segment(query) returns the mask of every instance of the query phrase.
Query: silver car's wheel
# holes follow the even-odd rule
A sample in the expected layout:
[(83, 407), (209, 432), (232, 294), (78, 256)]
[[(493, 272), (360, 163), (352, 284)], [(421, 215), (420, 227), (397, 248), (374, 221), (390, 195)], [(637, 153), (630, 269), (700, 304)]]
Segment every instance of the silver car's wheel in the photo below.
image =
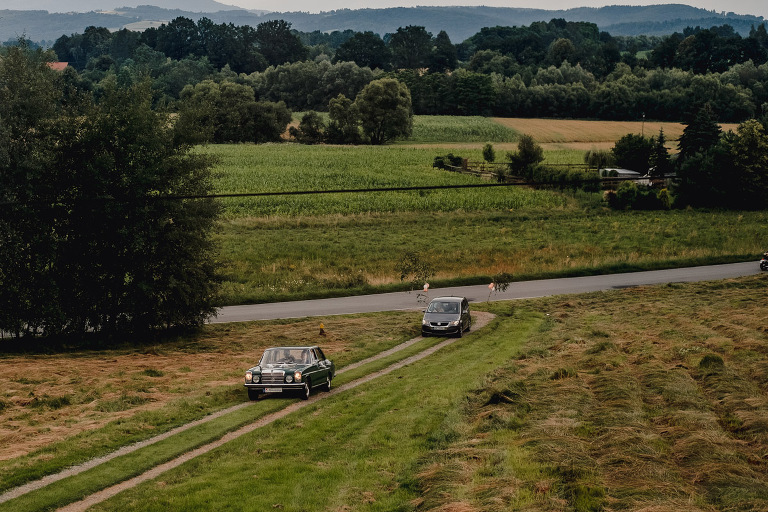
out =
[(306, 400), (309, 399), (311, 392), (311, 385), (309, 380), (308, 380), (304, 382), (304, 385), (302, 389), (302, 399)]

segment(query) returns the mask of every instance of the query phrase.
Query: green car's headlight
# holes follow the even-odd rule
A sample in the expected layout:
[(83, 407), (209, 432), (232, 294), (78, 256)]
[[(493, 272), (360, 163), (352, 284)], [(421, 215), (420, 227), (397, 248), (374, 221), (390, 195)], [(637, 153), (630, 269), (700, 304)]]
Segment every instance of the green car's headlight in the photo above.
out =
[(253, 376), (252, 372), (249, 371), (245, 373), (245, 381), (246, 383), (250, 383), (253, 382)]
[(302, 375), (300, 371), (298, 371), (294, 373), (294, 378), (296, 382), (301, 382), (302, 380)]
[(291, 376), (290, 374), (285, 376), (285, 381), (288, 383), (292, 383), (294, 379), (292, 375)]

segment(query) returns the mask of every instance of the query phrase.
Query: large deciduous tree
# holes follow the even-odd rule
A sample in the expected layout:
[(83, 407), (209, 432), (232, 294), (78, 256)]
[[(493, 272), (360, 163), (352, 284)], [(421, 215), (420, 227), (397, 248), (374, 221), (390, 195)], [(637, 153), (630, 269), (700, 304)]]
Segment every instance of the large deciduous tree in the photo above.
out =
[(71, 335), (92, 332), (114, 335), (146, 332), (156, 328), (199, 325), (215, 311), (217, 280), (215, 273), (215, 248), (211, 234), (218, 208), (210, 199), (184, 199), (180, 196), (202, 196), (212, 190), (209, 159), (189, 153), (189, 146), (175, 134), (168, 117), (151, 110), (152, 92), (148, 81), (122, 89), (113, 77), (103, 82), (99, 102), (87, 94), (70, 91), (64, 97), (60, 85), (61, 78), (47, 68), (44, 55), (13, 49), (0, 62), (0, 183), (0, 312), (0, 330), (16, 334)]
[(618, 166), (645, 174), (648, 172), (650, 159), (653, 152), (653, 140), (649, 139), (637, 134), (627, 134), (619, 139), (611, 150)]
[(56, 228), (51, 218), (52, 212), (45, 206), (57, 196), (59, 174), (45, 175), (53, 162), (52, 152), (55, 142), (51, 134), (51, 123), (59, 113), (58, 102), (60, 94), (54, 84), (53, 72), (46, 66), (47, 55), (40, 51), (26, 53), (23, 47), (11, 47), (0, 60), (0, 330), (16, 335), (45, 326), (48, 318), (58, 315), (48, 311), (49, 305), (57, 302), (56, 291), (50, 263), (57, 251), (51, 234)]
[(254, 39), (258, 44), (260, 53), (264, 56), (269, 64), (274, 66), (283, 64), (289, 62), (293, 62), (305, 60), (308, 55), (308, 50), (303, 44), (298, 36), (291, 32), (291, 24), (283, 20), (271, 20), (260, 24), (256, 27)]
[(168, 23), (160, 26), (153, 35), (155, 45), (155, 49), (162, 52), (167, 56), (175, 60), (179, 60), (187, 56), (192, 55), (198, 56), (202, 54), (203, 50), (200, 33), (197, 25), (192, 19), (184, 17), (178, 17)]
[(340, 45), (335, 54), (334, 58), (334, 62), (354, 62), (359, 66), (364, 67), (384, 69), (388, 68), (391, 57), (390, 51), (382, 39), (376, 34), (370, 31), (356, 33), (351, 38)]
[(389, 40), (389, 46), (392, 52), (393, 64), (395, 68), (414, 69), (424, 68), (428, 66), (432, 51), (432, 35), (422, 26), (399, 27)]
[(355, 144), (360, 142), (359, 119), (359, 112), (353, 101), (341, 94), (329, 101), (329, 121), (326, 133), (326, 141), (330, 143), (341, 144)]
[(395, 79), (381, 79), (370, 82), (357, 96), (354, 103), (359, 115), (364, 137), (372, 144), (377, 145), (400, 138), (409, 137), (412, 131), (413, 117), (410, 92), (405, 84)]
[(279, 141), (291, 119), (291, 115), (284, 102), (256, 102), (253, 88), (249, 86), (228, 81), (218, 83), (211, 80), (205, 80), (194, 86), (188, 85), (181, 92), (179, 104), (179, 113), (177, 122), (178, 132), (197, 142), (266, 142)]

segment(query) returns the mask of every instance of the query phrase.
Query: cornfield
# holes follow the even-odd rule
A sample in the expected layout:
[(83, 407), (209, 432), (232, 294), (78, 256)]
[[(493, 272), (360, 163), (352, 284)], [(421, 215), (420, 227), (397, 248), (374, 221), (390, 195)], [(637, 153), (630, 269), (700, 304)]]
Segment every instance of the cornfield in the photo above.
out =
[[(226, 145), (208, 146), (202, 150), (218, 158), (216, 194), (351, 190), (380, 188), (423, 187), (443, 185), (465, 185), (483, 183), (480, 179), (432, 168), (432, 162), (439, 152), (433, 148), (390, 146), (313, 146), (289, 144), (266, 144), (262, 145)], [(384, 192), (367, 192), (227, 198), (222, 200), (225, 218), (264, 216), (287, 216), (374, 213), (378, 212), (518, 210), (528, 208), (556, 208), (565, 206), (569, 200), (558, 194), (515, 187)], [(479, 157), (479, 151), (466, 151), (467, 156)]]

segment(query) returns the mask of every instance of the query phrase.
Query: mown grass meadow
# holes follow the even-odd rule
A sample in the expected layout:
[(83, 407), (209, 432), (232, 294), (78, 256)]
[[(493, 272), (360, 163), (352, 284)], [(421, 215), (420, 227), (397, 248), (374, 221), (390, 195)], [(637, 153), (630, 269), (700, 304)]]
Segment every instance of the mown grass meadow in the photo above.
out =
[[(137, 340), (129, 346), (98, 350), (75, 350), (58, 354), (6, 355), (2, 357), (0, 427), (0, 494), (7, 490), (184, 425), (225, 408), (249, 402), (242, 385), (244, 371), (256, 363), (265, 347), (287, 343), (321, 344), (340, 369), (382, 352), (418, 335), (418, 314), (410, 311), (294, 320), (207, 325), (200, 333), (160, 343)], [(266, 400), (257, 407), (231, 414), (148, 448), (90, 471), (75, 478), (55, 483), (46, 489), (0, 505), (0, 511), (44, 510), (67, 503), (102, 485), (113, 484), (200, 445), (295, 400), (291, 397)], [(431, 339), (380, 361), (369, 363), (336, 378), (336, 386), (405, 357), (433, 343)], [(325, 322), (326, 334), (319, 336), (318, 323)], [(42, 363), (48, 368), (46, 376), (39, 375)], [(123, 405), (116, 409), (108, 405), (119, 402)]]
[[(768, 275), (740, 279), (687, 285), (676, 284), (526, 302), (547, 317), (514, 360), (490, 374), (486, 384), (466, 398), (461, 421), (444, 430), (449, 441), (422, 459), (419, 474), (421, 507), (416, 510), (502, 510), (509, 506), (516, 510), (609, 510), (756, 511), (768, 509), (768, 372), (768, 338), (762, 304), (768, 299)], [(491, 308), (504, 315), (528, 306), (522, 303), (494, 304)], [(536, 505), (517, 509), (514, 504), (520, 495), (531, 495)], [(531, 476), (532, 462), (547, 469)]]
[(768, 298), (765, 275), (720, 282), (670, 285), (475, 306), (496, 312), (497, 321), (424, 360), (286, 418), (96, 506), (94, 510), (138, 510), (194, 509), (203, 506), (301, 511), (463, 511), (486, 510), (585, 511), (612, 510), (756, 511), (768, 508), (768, 467), (763, 456), (768, 448), (768, 389), (766, 337), (761, 306)]
[[(233, 441), (226, 449), (218, 450), (162, 477), (162, 492), (158, 493), (156, 482), (125, 493), (98, 506), (94, 510), (132, 509), (159, 510), (193, 508), (202, 503), (214, 503), (223, 508), (238, 508), (245, 503), (254, 510), (410, 510), (409, 502), (414, 496), (413, 470), (425, 447), (442, 443), (431, 436), (445, 421), (444, 411), (461, 403), (463, 394), (483, 381), (486, 368), (503, 362), (518, 351), (520, 340), (542, 320), (535, 313), (517, 319), (514, 341), (497, 326), (485, 341), (491, 350), (484, 358), (471, 358), (473, 344), (456, 343), (419, 363), (351, 391), (345, 396), (337, 396), (312, 406), (291, 418), (278, 421), (257, 432)], [(449, 370), (451, 360), (465, 361), (464, 365), (453, 367), (454, 378), (436, 378)], [(217, 474), (215, 484), (210, 469)]]

